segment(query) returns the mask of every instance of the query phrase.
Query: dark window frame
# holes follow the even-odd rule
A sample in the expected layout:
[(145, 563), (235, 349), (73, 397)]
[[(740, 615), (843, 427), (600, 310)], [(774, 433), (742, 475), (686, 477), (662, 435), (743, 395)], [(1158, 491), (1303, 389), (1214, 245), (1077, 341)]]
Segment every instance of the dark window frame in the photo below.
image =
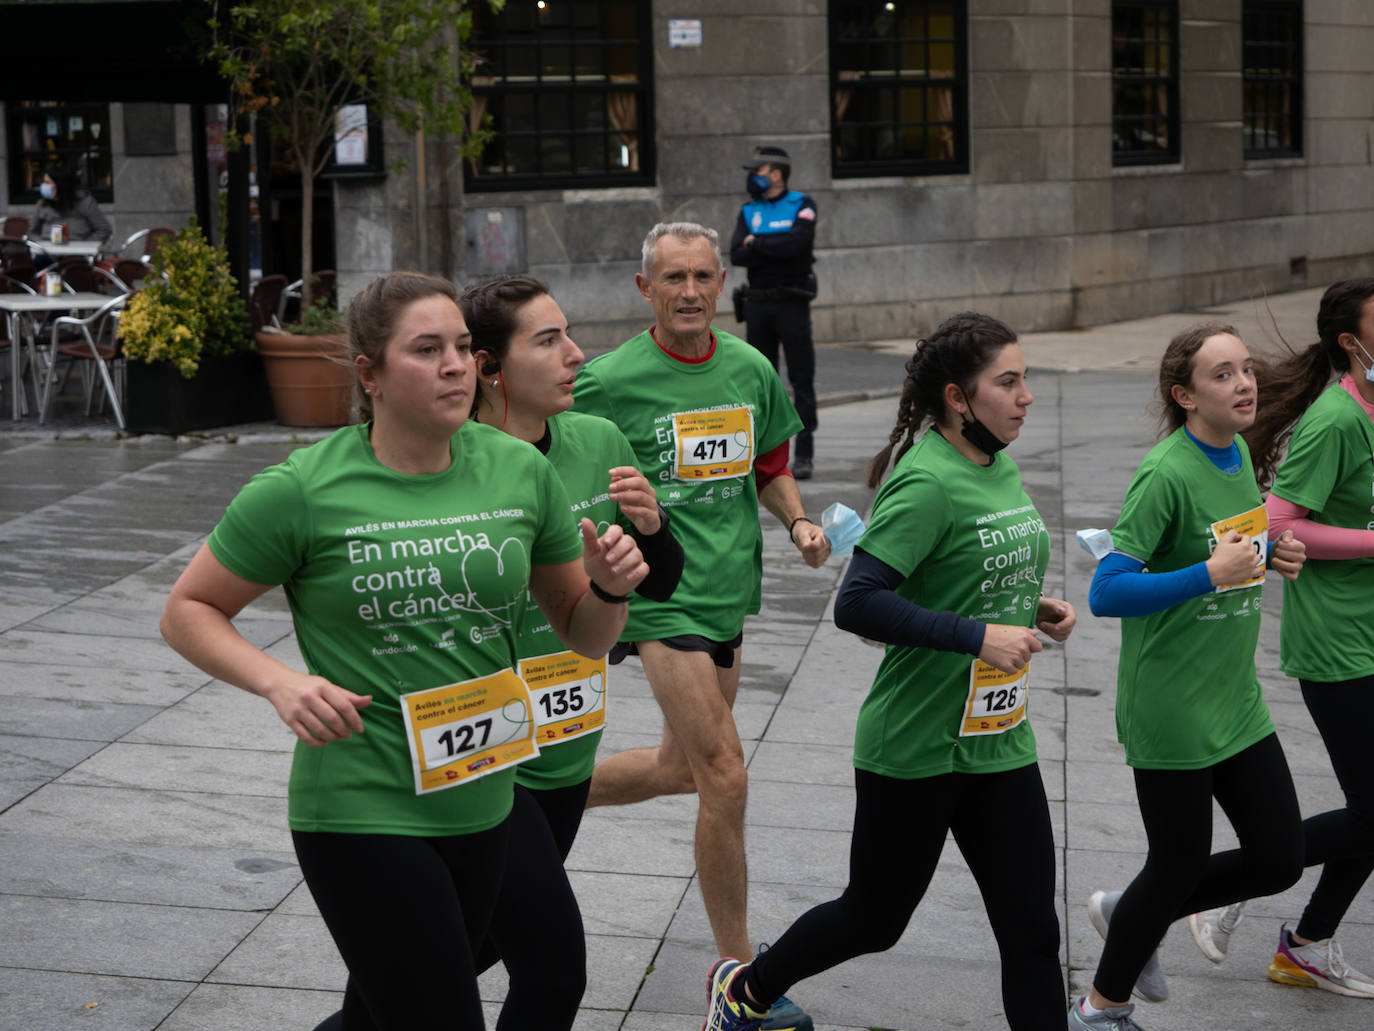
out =
[[(540, 189), (608, 188), (654, 184), (655, 168), (653, 62), (653, 22), (649, 3), (633, 2), (636, 39), (609, 39), (606, 33), (606, 6), (614, 0), (596, 0), (599, 34), (585, 37), (576, 26), (559, 36), (558, 28), (512, 33), (506, 27), (517, 12), (510, 3), (497, 15), (481, 5), (474, 6), (474, 29), (468, 46), (478, 55), (479, 64), (470, 80), (476, 118), (486, 111), (493, 114), (496, 137), (481, 157), (464, 161), (465, 188), (469, 193)], [(632, 48), (635, 55), (635, 81), (612, 81), (611, 50)], [(532, 128), (510, 129), (507, 113), (514, 100), (533, 111)], [(569, 168), (545, 170), (545, 157), (554, 141), (567, 145)], [(528, 147), (534, 158), (534, 171), (512, 171), (512, 145)], [(600, 72), (579, 82), (579, 52), (599, 53)], [(597, 171), (576, 171), (577, 157), (594, 150), (599, 137), (603, 161)], [(542, 53), (545, 49), (567, 55), (568, 71), (561, 74), (550, 71)], [(567, 97), (566, 118), (553, 127), (545, 119), (562, 97)], [(522, 57), (533, 59), (533, 75), (517, 76), (512, 70)], [(633, 103), (633, 128), (615, 126), (617, 111), (623, 119), (628, 101)], [(634, 166), (618, 170), (612, 160), (617, 146)], [(492, 156), (499, 160), (499, 168), (473, 168)], [(598, 106), (602, 124), (585, 124), (595, 121)]]
[[(39, 198), (38, 186), (45, 172), (54, 164), (62, 165), (77, 173), (77, 187), (89, 191), (99, 203), (113, 203), (113, 153), (111, 143), (110, 103), (100, 101), (63, 102), (59, 101), (12, 100), (5, 102), (9, 204), (18, 206), (36, 204)], [(79, 115), (83, 121), (81, 132), (86, 142), (65, 142), (50, 150), (42, 144), (51, 137), (44, 131), (35, 134), (33, 139), (26, 139), (25, 123), (36, 125), (56, 117), (59, 127), (57, 138), (66, 141), (71, 134), (70, 119)], [(89, 126), (99, 123), (102, 127), (98, 136), (92, 137)], [(95, 156), (96, 180), (91, 179), (91, 155)], [(72, 160), (86, 154), (87, 160)]]
[[(1244, 0), (1242, 10), (1243, 151), (1246, 159), (1302, 157), (1303, 153), (1304, 76), (1304, 13), (1302, 0)], [(1286, 127), (1287, 145), (1260, 144), (1263, 139), (1284, 139)]]
[[(1112, 129), (1112, 164), (1119, 167), (1178, 163), (1181, 159), (1180, 118), (1179, 13), (1177, 0), (1113, 0), (1111, 7)], [(1130, 140), (1159, 139), (1162, 127), (1166, 145), (1130, 146)], [(1131, 23), (1135, 14), (1141, 15), (1139, 29)], [(1161, 17), (1168, 37), (1159, 35)], [(1158, 103), (1161, 95), (1166, 109), (1161, 114)], [(1154, 15), (1154, 26), (1148, 24)]]
[[(894, 0), (904, 7), (922, 7), (923, 36), (897, 36), (898, 13), (884, 11), (884, 0), (830, 0), (827, 19), (831, 59), (829, 76), (831, 173), (837, 179), (900, 175), (953, 175), (969, 173), (969, 36), (967, 0)], [(947, 149), (947, 157), (917, 157), (899, 153), (891, 157), (874, 156), (885, 140), (894, 145), (905, 136), (921, 140), (928, 152), (933, 142)], [(930, 54), (934, 48), (953, 48), (953, 74), (932, 75)], [(931, 35), (932, 8), (948, 8), (953, 24), (952, 35)], [(921, 90), (922, 118), (902, 118), (902, 92)], [(860, 108), (880, 109), (886, 105), (891, 117), (844, 121), (844, 114)], [(859, 23), (882, 27), (880, 19), (890, 12), (892, 31), (866, 34), (855, 28)], [(949, 110), (930, 117), (942, 91), (949, 95)], [(924, 59), (923, 69), (908, 68), (902, 58), (919, 53)], [(850, 55), (866, 54), (862, 69), (843, 66), (858, 62)]]

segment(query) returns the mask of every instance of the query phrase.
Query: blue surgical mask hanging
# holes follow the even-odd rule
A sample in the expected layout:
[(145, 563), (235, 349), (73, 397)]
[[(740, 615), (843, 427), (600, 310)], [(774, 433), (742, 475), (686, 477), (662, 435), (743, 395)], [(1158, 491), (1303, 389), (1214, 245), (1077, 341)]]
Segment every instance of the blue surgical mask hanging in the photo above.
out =
[(1362, 362), (1360, 363), (1367, 381), (1374, 383), (1374, 358), (1370, 358), (1369, 354), (1363, 346), (1362, 342), (1353, 334), (1350, 335), (1367, 359), (1371, 359), (1371, 366), (1365, 367)]
[(55, 199), (55, 186), (47, 182), (42, 182), (39, 187), (39, 193), (42, 198), (50, 201)]
[(751, 173), (747, 176), (746, 185), (746, 189), (751, 198), (756, 199), (763, 197), (769, 186), (769, 179), (756, 173)]

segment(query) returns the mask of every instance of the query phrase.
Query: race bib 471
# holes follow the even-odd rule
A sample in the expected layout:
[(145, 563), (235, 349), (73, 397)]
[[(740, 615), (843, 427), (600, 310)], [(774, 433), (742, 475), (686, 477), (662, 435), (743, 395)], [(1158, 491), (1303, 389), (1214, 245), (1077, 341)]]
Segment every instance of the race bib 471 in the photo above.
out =
[(703, 410), (675, 413), (673, 417), (676, 442), (673, 454), (673, 478), (692, 482), (746, 476), (751, 472), (754, 453), (754, 430), (752, 409), (744, 406), (730, 408)]

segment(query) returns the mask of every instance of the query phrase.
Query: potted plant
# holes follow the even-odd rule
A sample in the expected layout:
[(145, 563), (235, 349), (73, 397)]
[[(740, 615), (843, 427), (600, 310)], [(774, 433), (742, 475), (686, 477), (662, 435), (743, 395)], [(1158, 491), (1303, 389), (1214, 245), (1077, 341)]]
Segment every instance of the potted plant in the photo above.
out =
[(223, 249), (209, 244), (195, 219), (158, 250), (147, 285), (130, 298), (122, 314), (119, 331), (125, 364), (126, 420), (131, 431), (173, 434), (271, 418), (271, 407), (260, 360), (253, 348), (246, 309)]
[(325, 296), (302, 309), (299, 321), (285, 327), (267, 326), (253, 334), (265, 369), (277, 420), (286, 426), (338, 426), (351, 422), (354, 373), (345, 356), (346, 335), (342, 317)]

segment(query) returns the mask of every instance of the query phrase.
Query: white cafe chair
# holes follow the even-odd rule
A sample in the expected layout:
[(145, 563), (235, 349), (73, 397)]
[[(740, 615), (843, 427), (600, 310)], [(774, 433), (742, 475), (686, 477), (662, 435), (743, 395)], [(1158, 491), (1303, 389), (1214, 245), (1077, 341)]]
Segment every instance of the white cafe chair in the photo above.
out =
[[(79, 361), (81, 365), (86, 416), (90, 415), (95, 387), (95, 377), (98, 373), (120, 429), (126, 428), (121, 402), (123, 395), (122, 383), (116, 385), (115, 378), (122, 379), (122, 372), (116, 377), (111, 370), (119, 351), (118, 330), (118, 316), (128, 299), (129, 294), (120, 294), (87, 316), (63, 315), (52, 320), (50, 349), (39, 407), (39, 423), (43, 423), (48, 412), (52, 387), (60, 360)], [(63, 343), (58, 336), (64, 328), (78, 331), (81, 339)]]

